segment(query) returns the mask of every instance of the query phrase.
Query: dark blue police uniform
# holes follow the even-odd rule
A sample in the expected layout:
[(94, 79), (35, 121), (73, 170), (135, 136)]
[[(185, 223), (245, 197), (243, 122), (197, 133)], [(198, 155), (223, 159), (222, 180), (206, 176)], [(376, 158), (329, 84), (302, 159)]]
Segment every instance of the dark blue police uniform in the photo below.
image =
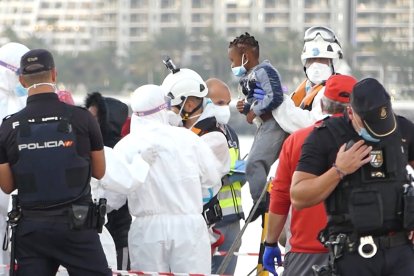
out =
[(97, 231), (97, 225), (90, 192), (91, 169), (90, 164), (90, 151), (103, 150), (103, 141), (97, 122), (88, 111), (80, 107), (70, 106), (60, 102), (54, 92), (29, 96), (26, 108), (4, 120), (0, 128), (0, 163), (9, 163), (12, 169), (22, 213), (16, 232), (16, 257), (18, 265), (18, 275), (55, 275), (60, 265), (66, 267), (70, 275), (112, 275), (102, 248)]
[[(396, 116), (397, 128), (395, 132), (375, 143), (367, 142), (373, 148), (371, 152), (371, 162), (363, 166), (354, 173), (344, 177), (325, 202), (328, 218), (328, 223), (320, 238), (329, 248), (331, 261), (335, 275), (392, 275), (397, 276), (414, 275), (414, 252), (412, 243), (408, 239), (408, 231), (413, 230), (413, 225), (407, 225), (406, 218), (413, 215), (412, 210), (407, 210), (404, 201), (408, 203), (405, 190), (411, 184), (407, 179), (406, 164), (414, 159), (414, 124), (403, 117)], [(339, 147), (350, 141), (356, 142), (361, 139), (352, 126), (348, 116), (336, 118), (328, 118), (309, 135), (302, 148), (302, 154), (296, 170), (316, 175), (321, 175), (331, 168), (336, 159)], [(370, 256), (372, 243), (377, 247), (377, 252)], [(414, 204), (414, 197), (412, 197), (410, 202)]]

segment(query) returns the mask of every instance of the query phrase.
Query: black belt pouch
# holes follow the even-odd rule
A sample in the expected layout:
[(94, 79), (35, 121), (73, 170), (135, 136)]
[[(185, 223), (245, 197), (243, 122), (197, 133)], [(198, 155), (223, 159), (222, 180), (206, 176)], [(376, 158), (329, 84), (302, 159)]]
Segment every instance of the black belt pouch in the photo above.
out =
[(88, 205), (82, 205), (72, 204), (69, 211), (69, 217), (70, 229), (75, 230), (80, 230), (88, 228), (89, 224), (88, 222), (90, 206)]

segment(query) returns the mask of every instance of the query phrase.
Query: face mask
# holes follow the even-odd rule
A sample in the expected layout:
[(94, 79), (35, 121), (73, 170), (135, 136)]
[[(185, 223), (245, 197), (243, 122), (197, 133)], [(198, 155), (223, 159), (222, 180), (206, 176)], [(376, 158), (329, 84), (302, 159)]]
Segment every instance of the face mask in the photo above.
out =
[(175, 113), (174, 111), (170, 110), (167, 111), (168, 117), (168, 122), (171, 126), (175, 126), (179, 127), (183, 126), (183, 124), (182, 119), (180, 115)]
[(20, 83), (18, 84), (17, 84), (14, 90), (16, 96), (19, 97), (23, 97), (28, 95), (28, 92), (26, 88), (24, 88)]
[(57, 89), (55, 84), (53, 83), (36, 83), (38, 84), (33, 84), (33, 85), (28, 87), (27, 89), (28, 91), (32, 88), (36, 88), (38, 86), (43, 85), (47, 85), (52, 87), (54, 89), (52, 90), (56, 92)]
[(366, 129), (367, 128), (361, 127), (360, 128), (359, 122), (358, 124), (356, 120), (355, 122), (356, 124), (359, 128), (358, 135), (364, 139), (364, 140), (372, 142), (376, 142), (375, 143), (380, 141), (380, 139), (375, 138), (370, 135)]
[(309, 80), (316, 85), (322, 83), (322, 82), (327, 80), (332, 74), (332, 70), (330, 66), (329, 65), (316, 62), (314, 62), (306, 69), (306, 73)]
[(229, 106), (227, 105), (218, 106), (220, 105), (214, 105), (214, 115), (218, 123), (223, 124), (228, 124), (229, 120), (231, 115)]
[(236, 77), (241, 77), (245, 75), (247, 71), (245, 67), (244, 66), (246, 63), (247, 65), (248, 60), (244, 61), (244, 53), (242, 56), (242, 64), (241, 66), (233, 67), (231, 68), (233, 73)]
[(366, 129), (367, 128), (360, 128), (359, 133), (358, 131), (359, 136), (361, 136), (364, 140), (377, 143), (378, 142), (380, 142), (380, 139), (375, 138), (370, 135)]

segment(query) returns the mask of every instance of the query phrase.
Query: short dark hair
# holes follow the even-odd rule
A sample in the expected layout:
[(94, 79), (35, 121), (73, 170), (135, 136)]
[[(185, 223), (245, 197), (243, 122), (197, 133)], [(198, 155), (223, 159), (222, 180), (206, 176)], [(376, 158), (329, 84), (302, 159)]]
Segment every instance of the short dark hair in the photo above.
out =
[(42, 71), (37, 73), (29, 74), (22, 74), (21, 76), (27, 85), (27, 86), (31, 86), (35, 84), (46, 82), (50, 82), (50, 78), (52, 71), (50, 70), (46, 71)]
[(255, 53), (256, 57), (259, 57), (259, 44), (257, 40), (252, 36), (249, 33), (245, 32), (245, 33), (237, 37), (232, 41), (229, 44), (229, 48), (235, 47), (235, 48), (239, 49), (239, 51), (243, 52), (247, 49), (250, 48)]

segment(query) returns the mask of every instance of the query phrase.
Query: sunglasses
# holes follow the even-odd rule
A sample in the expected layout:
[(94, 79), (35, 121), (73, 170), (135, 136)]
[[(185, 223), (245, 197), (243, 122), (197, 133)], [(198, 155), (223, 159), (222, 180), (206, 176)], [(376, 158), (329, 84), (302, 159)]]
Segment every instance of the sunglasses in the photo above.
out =
[(314, 40), (318, 35), (325, 41), (330, 42), (334, 42), (338, 44), (340, 46), (339, 42), (334, 32), (330, 29), (326, 27), (319, 26), (315, 26), (306, 30), (305, 33), (304, 38), (304, 42), (306, 42)]

